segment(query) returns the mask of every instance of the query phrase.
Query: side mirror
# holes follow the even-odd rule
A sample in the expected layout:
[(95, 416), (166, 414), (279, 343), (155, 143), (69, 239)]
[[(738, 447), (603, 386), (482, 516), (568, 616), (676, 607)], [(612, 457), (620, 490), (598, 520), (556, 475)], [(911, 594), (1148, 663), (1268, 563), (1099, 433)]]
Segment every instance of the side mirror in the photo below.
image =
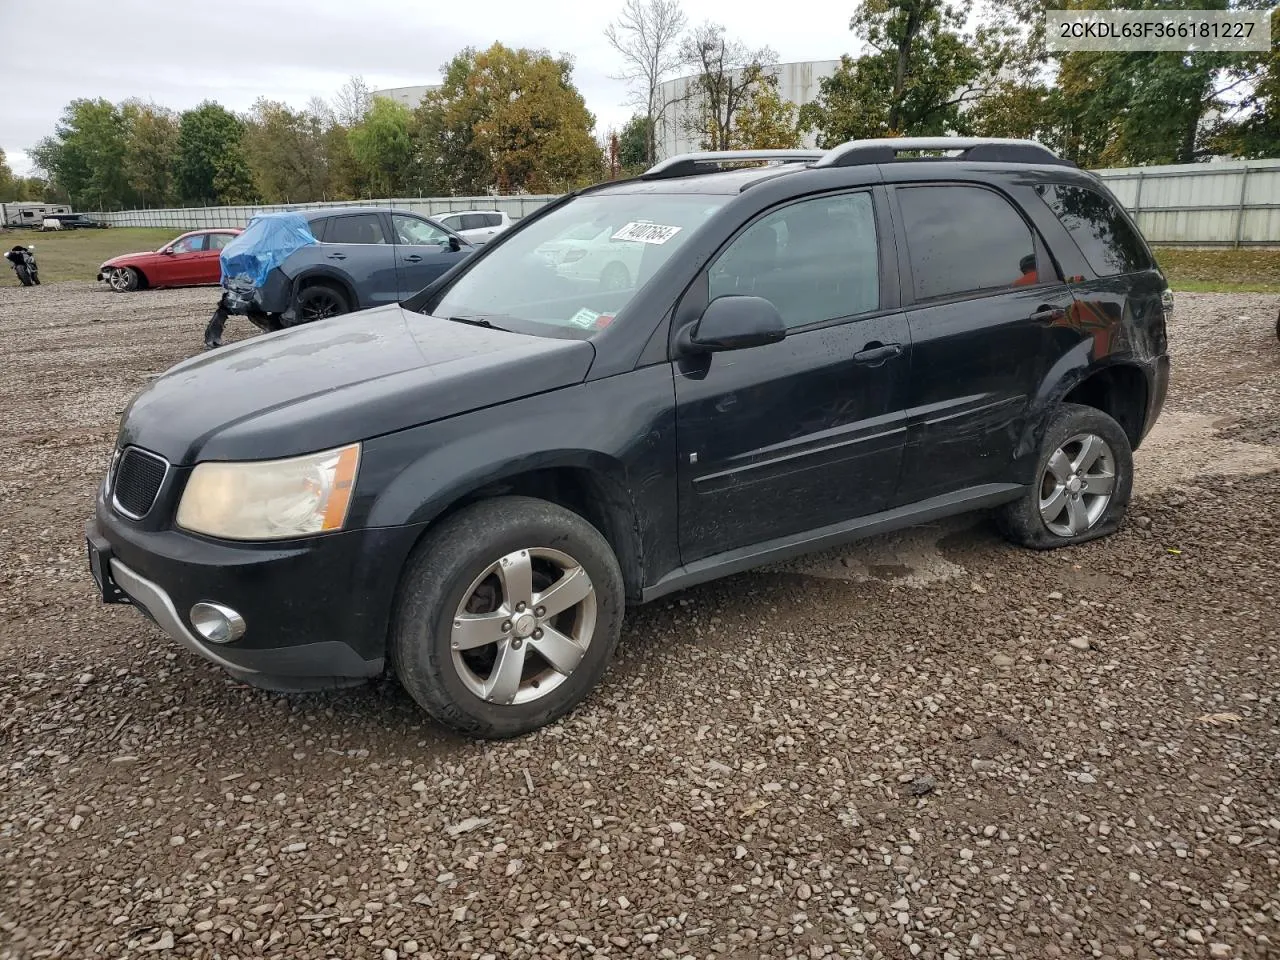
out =
[(451, 235), (449, 237), (449, 246), (450, 250), (456, 252), (461, 249), (461, 243), (458, 237)]
[(164, 247), (160, 252), (164, 255), (170, 256), (175, 255), (175, 250), (171, 247)]
[(698, 320), (680, 337), (682, 349), (690, 353), (705, 353), (748, 348), (779, 342), (785, 339), (787, 332), (783, 319), (774, 304), (767, 299), (751, 296), (722, 296), (712, 301)]

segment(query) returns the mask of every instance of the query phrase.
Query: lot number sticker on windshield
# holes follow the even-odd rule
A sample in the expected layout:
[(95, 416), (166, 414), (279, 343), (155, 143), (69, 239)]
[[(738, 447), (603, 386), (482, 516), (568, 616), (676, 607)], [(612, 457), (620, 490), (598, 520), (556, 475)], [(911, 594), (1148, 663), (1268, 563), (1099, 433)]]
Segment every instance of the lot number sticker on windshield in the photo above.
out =
[(584, 307), (571, 317), (568, 322), (573, 325), (580, 328), (587, 329), (591, 328), (595, 323), (600, 314), (596, 312)]
[(654, 244), (662, 244), (666, 242), (679, 232), (682, 228), (678, 226), (672, 226), (646, 222), (629, 222), (612, 235), (611, 240), (630, 241)]

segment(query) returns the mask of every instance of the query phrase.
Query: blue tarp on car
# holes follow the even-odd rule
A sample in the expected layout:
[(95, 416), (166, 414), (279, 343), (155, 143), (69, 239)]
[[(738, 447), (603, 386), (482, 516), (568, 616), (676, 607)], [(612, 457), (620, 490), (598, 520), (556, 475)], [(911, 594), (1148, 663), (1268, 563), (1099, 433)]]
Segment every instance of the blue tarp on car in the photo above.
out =
[(233, 289), (256, 288), (262, 286), (271, 270), (283, 263), (297, 249), (317, 242), (306, 219), (298, 213), (282, 212), (258, 216), (250, 220), (245, 230), (224, 247), (220, 255), (221, 283), (224, 288)]

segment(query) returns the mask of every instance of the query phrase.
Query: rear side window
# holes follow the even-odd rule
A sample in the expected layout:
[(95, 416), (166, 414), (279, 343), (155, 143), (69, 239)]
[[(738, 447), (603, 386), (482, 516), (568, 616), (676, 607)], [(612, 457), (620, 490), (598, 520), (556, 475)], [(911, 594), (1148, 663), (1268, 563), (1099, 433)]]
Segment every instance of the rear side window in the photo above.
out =
[(447, 216), (439, 220), (448, 229), (456, 231), (460, 229), (461, 218), (455, 215), (453, 216)]
[(1132, 273), (1151, 268), (1151, 262), (1141, 239), (1112, 201), (1097, 191), (1081, 186), (1061, 184), (1047, 184), (1036, 187), (1037, 191), (1070, 234), (1094, 272), (1103, 277)]
[(1039, 282), (1033, 233), (1009, 201), (991, 190), (967, 186), (942, 185), (899, 188), (897, 193), (904, 222), (910, 258), (915, 300), (922, 300), (987, 292)]
[(310, 221), (309, 226), (312, 233), (316, 240), (322, 242), (326, 242), (326, 233), (328, 226), (332, 218), (322, 218)]
[(469, 214), (461, 216), (461, 229), (466, 230), (482, 229), (487, 226), (484, 216), (481, 214)]
[(325, 243), (363, 244), (383, 244), (387, 242), (384, 234), (380, 217), (375, 214), (362, 214), (358, 215), (336, 217), (330, 223), (326, 234)]

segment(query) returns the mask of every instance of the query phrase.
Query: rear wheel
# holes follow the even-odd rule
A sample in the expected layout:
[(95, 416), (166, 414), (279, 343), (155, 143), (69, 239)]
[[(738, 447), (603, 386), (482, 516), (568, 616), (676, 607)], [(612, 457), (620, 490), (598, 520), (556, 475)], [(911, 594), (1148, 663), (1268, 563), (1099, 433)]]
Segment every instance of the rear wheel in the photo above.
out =
[(436, 720), (468, 736), (505, 739), (528, 733), (564, 715), (582, 701), (604, 673), (620, 635), (624, 606), (623, 580), (617, 561), (605, 538), (583, 518), (550, 502), (524, 497), (506, 497), (478, 502), (449, 517), (420, 544), (405, 571), (392, 630), (390, 657), (403, 688)]
[(1047, 425), (1040, 447), (1034, 483), (1018, 500), (1006, 505), (997, 518), (1002, 531), (1011, 541), (1036, 549), (1051, 549), (1085, 542), (1114, 533), (1125, 514), (1131, 496), (1133, 471), (1131, 446), (1126, 434), (1114, 419), (1096, 408), (1075, 404), (1063, 404)]
[(108, 276), (108, 283), (115, 292), (134, 292), (140, 287), (140, 275), (137, 270), (131, 267), (114, 268)]
[(20, 283), (24, 286), (29, 286), (33, 285), (33, 281), (26, 266), (22, 264), (16, 265), (16, 273)]
[(351, 308), (345, 295), (341, 290), (327, 284), (316, 283), (304, 288), (297, 296), (296, 307), (297, 323), (307, 323), (347, 313)]

